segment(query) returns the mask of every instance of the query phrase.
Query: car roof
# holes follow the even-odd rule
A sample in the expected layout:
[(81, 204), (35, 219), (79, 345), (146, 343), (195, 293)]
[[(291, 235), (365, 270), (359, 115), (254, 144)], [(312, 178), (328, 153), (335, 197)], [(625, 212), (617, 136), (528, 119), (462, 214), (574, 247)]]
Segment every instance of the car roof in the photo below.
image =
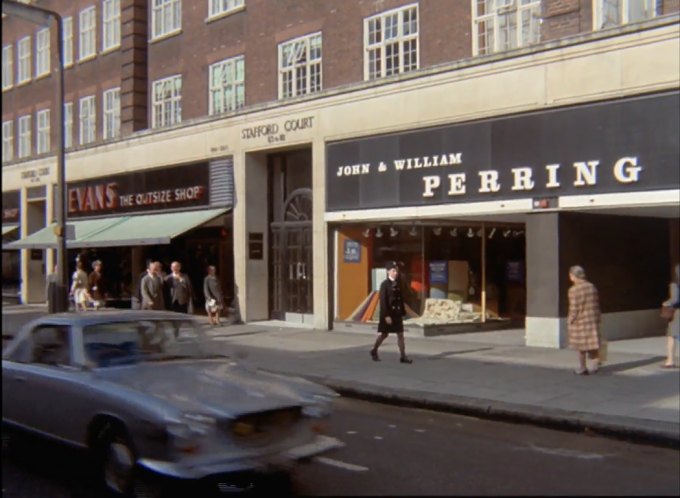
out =
[(147, 320), (196, 320), (190, 315), (168, 311), (134, 310), (111, 310), (107, 311), (90, 311), (78, 313), (74, 312), (61, 313), (45, 315), (31, 322), (31, 326), (47, 322), (55, 324), (74, 325), (83, 326), (104, 323), (127, 321), (131, 322)]

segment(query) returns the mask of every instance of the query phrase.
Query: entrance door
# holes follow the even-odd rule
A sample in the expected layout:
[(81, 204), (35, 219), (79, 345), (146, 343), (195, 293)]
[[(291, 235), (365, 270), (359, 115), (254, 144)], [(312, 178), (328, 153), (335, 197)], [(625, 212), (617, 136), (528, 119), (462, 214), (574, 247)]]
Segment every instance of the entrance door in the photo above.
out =
[(271, 248), (272, 280), (271, 297), (272, 309), (271, 318), (290, 321), (305, 321), (305, 315), (313, 314), (312, 267), (312, 189), (302, 188), (292, 192), (285, 202), (284, 220), (270, 223), (272, 245)]

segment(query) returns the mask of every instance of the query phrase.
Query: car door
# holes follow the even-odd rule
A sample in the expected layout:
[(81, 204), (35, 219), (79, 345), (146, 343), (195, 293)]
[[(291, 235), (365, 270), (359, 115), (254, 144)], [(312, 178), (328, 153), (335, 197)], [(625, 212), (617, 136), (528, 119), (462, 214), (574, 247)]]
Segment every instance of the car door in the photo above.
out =
[(75, 393), (81, 393), (86, 387), (85, 371), (72, 365), (73, 351), (73, 341), (70, 325), (43, 323), (36, 326), (26, 339), (26, 347), (17, 349), (17, 356), (8, 360), (12, 363), (5, 373), (8, 378), (3, 380), (3, 391), (6, 387), (8, 392), (3, 392), (3, 403), (7, 397), (9, 412), (4, 414), (12, 421), (35, 431), (62, 439), (73, 440), (75, 435), (83, 432), (82, 426), (76, 432), (75, 427), (79, 422), (72, 409), (72, 399)]

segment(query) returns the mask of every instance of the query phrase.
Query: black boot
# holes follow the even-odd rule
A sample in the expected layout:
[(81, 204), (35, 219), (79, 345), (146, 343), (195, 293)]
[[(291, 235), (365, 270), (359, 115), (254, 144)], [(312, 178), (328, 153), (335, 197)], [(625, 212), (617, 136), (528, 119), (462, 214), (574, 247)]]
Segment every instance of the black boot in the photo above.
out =
[(400, 363), (411, 364), (413, 363), (413, 360), (412, 360), (406, 356), (402, 356), (400, 359)]
[(371, 349), (370, 354), (373, 361), (380, 361), (378, 354), (376, 349)]

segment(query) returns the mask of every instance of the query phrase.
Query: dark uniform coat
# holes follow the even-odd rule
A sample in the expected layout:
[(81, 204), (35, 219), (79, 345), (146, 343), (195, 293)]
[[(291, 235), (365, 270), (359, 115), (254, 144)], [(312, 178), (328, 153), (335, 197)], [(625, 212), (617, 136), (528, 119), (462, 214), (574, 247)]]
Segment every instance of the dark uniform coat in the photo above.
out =
[(599, 332), (601, 317), (598, 293), (596, 287), (590, 282), (584, 281), (572, 286), (568, 292), (569, 301), (568, 326), (569, 343), (571, 348), (580, 351), (590, 351), (599, 349)]
[[(403, 317), (405, 314), (405, 309), (399, 279), (393, 281), (388, 278), (382, 282), (379, 292), (380, 308), (379, 317), (378, 332), (382, 333), (399, 332), (403, 332)], [(388, 324), (385, 320), (387, 316), (391, 317), (392, 323)]]

